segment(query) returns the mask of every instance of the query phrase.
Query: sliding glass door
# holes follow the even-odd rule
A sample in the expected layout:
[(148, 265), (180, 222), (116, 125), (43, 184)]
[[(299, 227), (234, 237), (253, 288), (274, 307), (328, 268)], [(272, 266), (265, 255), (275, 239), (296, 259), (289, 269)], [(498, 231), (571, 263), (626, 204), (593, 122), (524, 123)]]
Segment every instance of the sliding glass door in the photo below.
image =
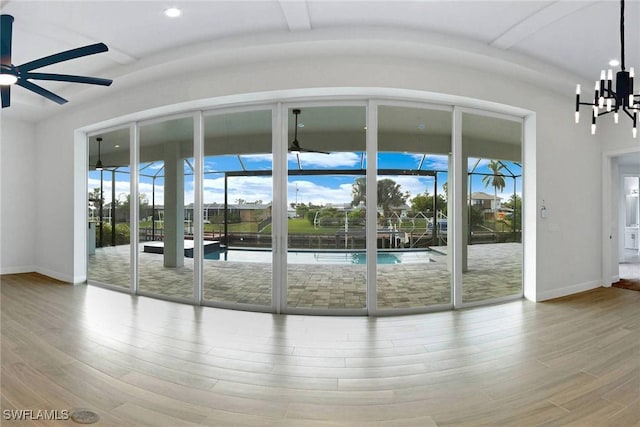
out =
[(88, 237), (87, 241), (88, 267), (88, 281), (129, 289), (131, 283), (130, 244), (130, 232), (131, 228), (129, 203), (130, 199), (130, 134), (129, 127), (96, 134), (88, 139), (89, 162), (88, 167)]
[(139, 216), (138, 287), (141, 292), (179, 300), (191, 300), (193, 296), (194, 251), (193, 228), (193, 195), (194, 191), (193, 152), (193, 119), (191, 116), (164, 120), (140, 126), (140, 143), (138, 173), (139, 177), (138, 190)]
[(383, 310), (451, 305), (451, 256), (448, 221), (448, 200), (449, 154), (451, 150), (451, 112), (447, 110), (388, 106), (378, 107), (377, 194), (378, 223), (376, 233), (376, 244), (378, 249), (376, 277), (378, 309)]
[(272, 261), (273, 185), (272, 172), (272, 112), (269, 108), (260, 110), (226, 113), (206, 116), (204, 120), (205, 131), (203, 169), (203, 241), (203, 300), (225, 305), (238, 304), (265, 307), (271, 307), (273, 274)]
[(522, 269), (523, 259), (522, 236), (522, 121), (481, 115), (462, 113), (462, 149), (463, 163), (466, 168), (462, 195), (465, 199), (463, 244), (462, 248), (462, 304), (499, 299), (522, 294)]
[(287, 108), (288, 121), (287, 188), (287, 308), (292, 309), (345, 310), (366, 308), (366, 275), (367, 271), (366, 246), (366, 199), (365, 195), (366, 111), (364, 106), (296, 107)]

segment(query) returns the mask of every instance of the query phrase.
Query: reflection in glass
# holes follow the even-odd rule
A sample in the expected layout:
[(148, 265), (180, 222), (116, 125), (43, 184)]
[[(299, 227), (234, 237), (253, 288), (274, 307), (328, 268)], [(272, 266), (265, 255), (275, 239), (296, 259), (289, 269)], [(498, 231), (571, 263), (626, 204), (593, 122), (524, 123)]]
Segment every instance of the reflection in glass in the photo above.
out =
[(522, 131), (520, 122), (475, 115), (464, 113), (462, 117), (463, 162), (467, 164), (467, 179), (464, 183), (467, 209), (464, 213), (465, 232), (463, 249), (463, 279), (462, 302), (474, 302), (522, 294), (522, 169), (521, 162)]
[(172, 119), (140, 127), (139, 200), (139, 225), (138, 287), (140, 291), (177, 299), (192, 299), (193, 293), (193, 126), (192, 117)]
[(205, 117), (204, 174), (203, 215), (204, 221), (204, 234), (203, 291), (205, 300), (226, 303), (236, 303), (267, 306), (271, 306), (272, 274), (272, 158), (271, 110), (240, 112)]
[[(366, 115), (364, 107), (346, 107), (322, 107), (294, 109), (289, 109), (288, 200), (287, 306), (295, 308), (340, 309), (361, 309), (366, 307), (366, 251), (365, 230), (366, 207), (358, 192), (364, 188), (366, 141), (365, 137)], [(299, 147), (293, 144), (294, 139), (299, 142)]]
[(451, 304), (451, 269), (448, 233), (448, 176), (451, 139), (451, 112), (401, 107), (381, 106), (378, 111), (378, 176), (377, 181), (378, 207), (377, 242), (378, 254), (377, 277), (377, 301), (379, 309), (412, 308)]
[(88, 208), (88, 238), (87, 242), (88, 262), (88, 280), (124, 288), (130, 288), (130, 213), (129, 204), (130, 200), (129, 139), (129, 130), (127, 128), (89, 137)]

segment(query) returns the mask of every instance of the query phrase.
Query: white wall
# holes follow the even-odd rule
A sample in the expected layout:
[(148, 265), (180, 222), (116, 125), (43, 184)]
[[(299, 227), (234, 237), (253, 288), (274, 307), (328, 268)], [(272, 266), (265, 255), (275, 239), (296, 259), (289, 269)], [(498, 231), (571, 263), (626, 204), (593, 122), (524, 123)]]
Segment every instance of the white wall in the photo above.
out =
[[(340, 55), (314, 55), (314, 47), (323, 50), (322, 42), (306, 48), (304, 58), (299, 51), (289, 58), (280, 46), (267, 46), (262, 49), (273, 49), (276, 60), (263, 60), (259, 63), (231, 65), (147, 80), (136, 87), (119, 90), (117, 82), (108, 90), (101, 91), (102, 97), (83, 104), (72, 102), (57, 115), (39, 124), (37, 132), (38, 160), (36, 166), (41, 172), (37, 182), (38, 202), (49, 207), (52, 216), (58, 219), (54, 228), (43, 218), (38, 217), (37, 230), (39, 234), (46, 230), (36, 249), (38, 267), (56, 277), (74, 278), (73, 253), (74, 224), (73, 209), (74, 150), (72, 133), (75, 129), (140, 111), (197, 99), (254, 92), (302, 88), (358, 87), (376, 87), (410, 89), (482, 99), (535, 111), (537, 115), (537, 148), (529, 155), (535, 155), (537, 169), (534, 195), (530, 187), (525, 200), (539, 206), (543, 198), (550, 214), (548, 219), (537, 218), (535, 241), (526, 247), (535, 248), (536, 266), (537, 287), (534, 299), (541, 300), (599, 286), (601, 278), (601, 236), (597, 231), (601, 226), (600, 167), (600, 147), (598, 141), (591, 138), (588, 124), (575, 125), (573, 121), (574, 87), (567, 87), (566, 95), (516, 80), (517, 70), (505, 66), (503, 75), (468, 67), (434, 62), (424, 59), (409, 59), (396, 56), (360, 56), (348, 51)], [(61, 159), (55, 162), (48, 162), (52, 158)]]
[(16, 121), (0, 121), (0, 179), (1, 183), (0, 224), (0, 274), (9, 274), (36, 271), (35, 247), (36, 243), (36, 226), (38, 217), (46, 215), (47, 207), (38, 203), (36, 182), (37, 178), (36, 161), (36, 134), (34, 125), (26, 122)]

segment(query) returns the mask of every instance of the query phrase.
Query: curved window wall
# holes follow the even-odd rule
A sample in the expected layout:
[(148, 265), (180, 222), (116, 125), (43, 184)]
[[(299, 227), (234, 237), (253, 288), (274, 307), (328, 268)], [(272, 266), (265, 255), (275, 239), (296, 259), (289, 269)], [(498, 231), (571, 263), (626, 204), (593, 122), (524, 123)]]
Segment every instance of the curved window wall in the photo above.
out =
[[(522, 119), (466, 110), (456, 113), (454, 107), (363, 100), (351, 102), (282, 104), (197, 112), (179, 117), (164, 118), (89, 135), (88, 211), (90, 232), (88, 242), (88, 282), (158, 297), (200, 304), (274, 312), (346, 314), (429, 311), (522, 297)], [(461, 230), (461, 247), (454, 246), (453, 229)], [(100, 159), (106, 168), (95, 171), (100, 137)], [(453, 162), (464, 165), (455, 177)], [(132, 234), (131, 217), (139, 223)], [(461, 125), (453, 126), (454, 116), (460, 118)], [(138, 161), (132, 173), (129, 164)]]

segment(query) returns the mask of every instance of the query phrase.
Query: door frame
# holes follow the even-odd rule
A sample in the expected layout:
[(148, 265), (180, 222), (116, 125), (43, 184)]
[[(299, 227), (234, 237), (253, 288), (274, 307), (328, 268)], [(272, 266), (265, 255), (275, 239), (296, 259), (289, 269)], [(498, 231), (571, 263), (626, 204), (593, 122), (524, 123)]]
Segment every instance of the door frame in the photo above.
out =
[(626, 147), (602, 152), (602, 224), (601, 228), (602, 244), (602, 287), (610, 287), (619, 277), (619, 271), (615, 275), (613, 274), (617, 267), (619, 262), (618, 243), (619, 234), (618, 219), (618, 212), (619, 208), (616, 196), (619, 190), (617, 187), (618, 169), (613, 167), (613, 162), (614, 158), (629, 154), (640, 153), (640, 147)]

